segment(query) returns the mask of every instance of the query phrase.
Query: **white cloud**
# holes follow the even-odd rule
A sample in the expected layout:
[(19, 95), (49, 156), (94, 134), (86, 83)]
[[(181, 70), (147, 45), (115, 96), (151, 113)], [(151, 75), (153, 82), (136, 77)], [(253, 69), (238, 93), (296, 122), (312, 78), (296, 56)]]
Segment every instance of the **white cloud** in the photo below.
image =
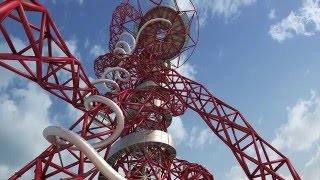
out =
[(3, 89), (7, 88), (9, 84), (10, 80), (10, 79), (14, 78), (14, 73), (11, 72), (2, 68), (1, 67), (0, 74), (0, 90)]
[(47, 93), (46, 93), (39, 87), (31, 82), (21, 88), (10, 89), (10, 92), (0, 91), (0, 113), (1, 117), (0, 136), (0, 141), (1, 145), (0, 152), (0, 156), (1, 162), (0, 171), (3, 177), (2, 171), (5, 171), (6, 176), (11, 175), (42, 152), (49, 144), (45, 140), (42, 135), (42, 130), (46, 127), (50, 125), (49, 118), (49, 109), (52, 103)]
[[(194, 2), (196, 2), (196, 6), (200, 13), (200, 20), (201, 16), (205, 18), (209, 16), (210, 15), (215, 15), (222, 16), (225, 18), (231, 18), (239, 15), (240, 13), (240, 9), (247, 6), (253, 5), (256, 1), (257, 0), (198, 0)], [(205, 21), (206, 20), (201, 20), (203, 21)]]
[(318, 180), (320, 176), (320, 146), (318, 146), (317, 152), (314, 157), (311, 158), (306, 164), (303, 171), (303, 179), (312, 180)]
[(84, 4), (83, 3), (84, 0), (78, 0), (76, 1), (80, 4)]
[(306, 13), (304, 14), (307, 20), (311, 22), (309, 23), (313, 23), (315, 30), (320, 31), (320, 1), (318, 0), (307, 0), (305, 4), (306, 4), (302, 9), (304, 10), (302, 11)]
[(271, 10), (268, 16), (270, 18), (268, 19), (272, 19), (271, 20), (276, 18), (275, 11), (275, 9), (271, 9)]
[(182, 121), (180, 117), (174, 117), (171, 124), (168, 129), (168, 131), (173, 137), (176, 144), (178, 145), (180, 144), (188, 146), (189, 148), (193, 148), (200, 149), (204, 148), (206, 145), (211, 144), (214, 142), (214, 137), (212, 132), (211, 129), (207, 128), (202, 128), (198, 126), (196, 126), (192, 127), (191, 131), (184, 126)]
[(90, 52), (89, 53), (95, 57), (97, 57), (101, 55), (105, 54), (105, 50), (100, 46), (98, 45), (94, 45), (90, 50)]
[(319, 142), (320, 134), (320, 99), (314, 91), (311, 91), (311, 97), (308, 99), (304, 99), (300, 100), (296, 103), (294, 107), (288, 109), (288, 121), (280, 127), (277, 131), (276, 138), (272, 141), (272, 145), (279, 149), (288, 148), (293, 151), (299, 151), (306, 150), (310, 149), (315, 142)]
[(69, 119), (74, 122), (76, 120), (80, 118), (84, 113), (83, 111), (77, 109), (70, 104), (68, 104), (67, 107), (68, 112), (67, 113)]
[(242, 168), (240, 166), (236, 165), (234, 167), (233, 165), (229, 172), (228, 171), (225, 175), (228, 180), (246, 180), (248, 179), (244, 173)]
[[(257, 1), (255, 0), (194, 0), (194, 3), (195, 7), (198, 12), (199, 16), (199, 20), (200, 26), (201, 26), (205, 25), (208, 18), (216, 15), (218, 16), (222, 16), (227, 19), (233, 18), (239, 16), (241, 8), (252, 5)], [(177, 0), (178, 5), (180, 9), (184, 10), (188, 10), (193, 9), (193, 7), (189, 0)]]
[[(8, 70), (3, 69), (5, 68), (1, 68), (0, 73), (0, 90), (3, 89), (7, 88), (7, 87), (12, 79), (15, 77), (15, 76), (16, 75)], [(12, 36), (10, 36), (12, 41), (14, 45), (17, 50), (20, 50), (26, 47), (26, 44), (20, 39), (16, 37)], [(0, 52), (2, 53), (6, 53), (11, 52), (11, 51), (6, 42), (7, 41), (1, 40), (0, 45)], [(24, 54), (27, 55), (32, 55), (34, 54), (30, 51), (28, 51)], [(14, 65), (19, 65), (15, 62), (10, 62), (7, 64)], [(16, 67), (19, 68), (20, 66)], [(33, 67), (30, 68), (33, 69)], [(22, 67), (21, 69), (23, 69)]]
[(0, 165), (0, 172), (1, 176), (5, 177), (9, 177), (13, 174), (9, 174), (10, 170), (9, 172), (9, 167), (8, 166)]
[[(180, 10), (186, 11), (191, 10), (193, 9), (193, 5), (192, 5), (190, 0), (178, 0), (176, 1), (178, 6)], [(174, 5), (173, 3), (172, 1), (172, 5)]]
[[(41, 153), (49, 144), (43, 137), (42, 130), (51, 124), (51, 114), (58, 115), (60, 114), (50, 112), (50, 110), (52, 103), (48, 93), (32, 82), (26, 83), (25, 79), (20, 78), (15, 74), (1, 67), (0, 72), (0, 115), (2, 123), (0, 127), (0, 141), (1, 145), (0, 152), (1, 153), (0, 158), (1, 159), (0, 170), (1, 177), (9, 177)], [(22, 49), (27, 46), (21, 39), (11, 36), (12, 41), (16, 49)], [(78, 54), (77, 49), (76, 40), (72, 40), (66, 42), (72, 54)], [(0, 52), (11, 52), (4, 40), (0, 41)], [(64, 56), (55, 44), (53, 50), (55, 55)], [(13, 61), (9, 64), (20, 70), (25, 69), (15, 62)], [(22, 178), (27, 179), (32, 179), (32, 170), (26, 173)], [(35, 68), (34, 63), (28, 65), (33, 71)], [(27, 51), (24, 55), (32, 55), (32, 51)], [(9, 83), (13, 87), (8, 88)], [(19, 84), (18, 89), (16, 84)]]
[[(82, 5), (84, 1), (85, 0), (64, 0), (66, 1), (61, 1), (67, 3), (68, 3), (73, 1), (79, 3), (79, 5)], [(56, 0), (52, 0), (52, 3), (55, 4), (56, 4), (57, 1)]]
[[(288, 112), (288, 118), (287, 122), (283, 124), (277, 129), (276, 134), (276, 138), (271, 142), (272, 146), (281, 151), (281, 152), (285, 152), (286, 149), (295, 155), (291, 155), (291, 157), (299, 156), (301, 152), (305, 153), (306, 152), (314, 151), (314, 145), (317, 145), (317, 153), (305, 164), (302, 175), (303, 179), (309, 179), (314, 180), (319, 177), (320, 159), (320, 148), (319, 144), (320, 136), (320, 97), (313, 91), (311, 91), (311, 95), (309, 98), (303, 99), (298, 100), (294, 106), (287, 108)], [(234, 165), (226, 175), (227, 179), (233, 180), (234, 179), (247, 179), (242, 169), (239, 165)], [(285, 171), (285, 169), (281, 169), (278, 173), (282, 173), (280, 175), (286, 179), (293, 179), (289, 171)], [(277, 154), (272, 151), (267, 149), (268, 155), (271, 160), (275, 160), (281, 158)], [(250, 151), (245, 151), (248, 155), (252, 156), (254, 153), (250, 148)], [(296, 170), (299, 172), (298, 166), (296, 166)], [(261, 154), (261, 149), (259, 149), (259, 150)], [(249, 166), (250, 169), (250, 163)]]
[(213, 137), (214, 137), (212, 132), (211, 129), (207, 128), (203, 128), (203, 129), (196, 126), (194, 127), (193, 127), (189, 136), (189, 138), (187, 144), (189, 147), (194, 148), (200, 148), (200, 149), (204, 147), (205, 145), (212, 144), (214, 141)]
[(81, 59), (81, 55), (79, 51), (78, 50), (77, 41), (76, 39), (73, 39), (66, 41), (66, 44), (68, 48), (69, 49), (71, 54), (72, 54), (79, 60)]
[(84, 47), (87, 48), (88, 48), (89, 44), (90, 46), (89, 38), (86, 38), (85, 41)]
[(293, 11), (285, 18), (282, 21), (275, 24), (270, 27), (269, 33), (273, 39), (277, 40), (277, 41), (281, 42), (287, 39), (293, 38), (295, 35), (299, 35), (310, 36), (314, 35), (316, 31), (320, 31), (320, 0), (303, 0), (303, 4), (301, 8), (296, 12)]
[(214, 13), (218, 14), (223, 15), (228, 18), (229, 17), (230, 17), (233, 15), (240, 13), (239, 9), (242, 7), (251, 5), (257, 1), (254, 0), (216, 0), (211, 3), (211, 9)]
[(195, 76), (197, 72), (194, 65), (188, 64), (190, 63), (185, 63), (185, 64), (178, 68), (177, 71), (177, 72), (183, 76), (193, 80), (195, 80)]
[(305, 77), (309, 75), (311, 73), (310, 69), (307, 69), (304, 73), (304, 75)]
[(176, 144), (179, 144), (187, 138), (187, 133), (185, 128), (180, 117), (173, 117), (172, 122), (168, 129), (169, 133), (173, 136), (174, 139)]
[[(177, 72), (181, 75), (190, 79), (195, 80), (195, 75), (197, 74), (196, 67), (196, 66), (191, 64), (187, 62), (186, 61), (183, 65), (176, 69)], [(178, 64), (179, 57), (178, 57), (174, 59), (170, 62), (170, 63), (174, 65), (175, 68), (179, 63)], [(183, 54), (180, 58), (180, 63), (185, 61), (186, 58)]]

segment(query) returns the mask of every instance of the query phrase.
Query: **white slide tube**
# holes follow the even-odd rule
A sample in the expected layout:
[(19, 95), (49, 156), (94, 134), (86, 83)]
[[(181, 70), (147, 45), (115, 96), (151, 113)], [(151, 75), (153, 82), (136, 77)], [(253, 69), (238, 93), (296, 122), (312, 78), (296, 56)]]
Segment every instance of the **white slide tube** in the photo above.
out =
[(109, 107), (115, 112), (116, 116), (117, 124), (116, 128), (112, 134), (108, 138), (97, 143), (92, 144), (93, 147), (97, 149), (98, 148), (106, 147), (108, 145), (113, 142), (120, 136), (122, 131), (124, 128), (124, 116), (122, 111), (118, 105), (116, 103), (109, 99), (100, 95), (92, 95), (88, 97), (87, 97), (84, 102), (85, 107), (89, 107), (87, 108), (91, 109), (91, 102), (99, 102), (104, 104)]
[(142, 26), (137, 35), (136, 40), (136, 44), (134, 44), (134, 46), (132, 48), (132, 52), (135, 50), (136, 46), (137, 42), (138, 44), (139, 38), (140, 36), (145, 27), (147, 27), (149, 24), (160, 21), (164, 22), (170, 25), (171, 27), (172, 25), (172, 24), (170, 20), (163, 18), (156, 18), (152, 19), (148, 21)]
[(56, 137), (62, 138), (66, 140), (75, 146), (82, 152), (87, 156), (87, 157), (103, 175), (109, 179), (114, 180), (125, 180), (125, 178), (123, 177), (108, 164), (88, 142), (75, 133), (69, 130), (56, 126), (50, 126), (46, 128), (45, 128), (43, 132), (44, 137), (50, 142), (50, 143), (55, 144), (56, 140), (55, 141)]
[(135, 39), (131, 34), (127, 32), (123, 32), (120, 36), (120, 40), (116, 43), (115, 48), (113, 51), (115, 54), (130, 55), (132, 54), (132, 50), (129, 44), (125, 41), (123, 41), (123, 37), (126, 35), (130, 37), (132, 41), (132, 47), (134, 47), (136, 43)]
[[(109, 73), (114, 71), (116, 72), (116, 76), (115, 78), (123, 82), (127, 82), (129, 81), (131, 76), (130, 77), (130, 73), (125, 69), (120, 67), (110, 67), (112, 68), (108, 68), (101, 76), (101, 79), (106, 79), (107, 74), (109, 74)], [(126, 74), (126, 77), (124, 78), (121, 77), (119, 72), (122, 72)]]
[[(112, 134), (106, 139), (96, 143), (91, 144), (92, 147), (96, 149), (103, 148), (115, 141), (121, 134), (124, 128), (124, 116), (122, 111), (118, 105), (116, 103), (109, 99), (100, 95), (91, 95), (85, 99), (84, 103), (85, 107), (92, 108), (91, 103), (92, 102), (99, 102), (104, 104), (109, 107), (115, 112), (116, 116), (117, 124), (116, 128)], [(67, 141), (60, 139), (59, 138), (56, 144), (60, 146), (69, 144)], [(75, 146), (76, 147), (70, 147), (70, 149), (76, 150), (80, 150)]]
[[(170, 20), (163, 18), (155, 18), (148, 21), (142, 26), (137, 34), (136, 40), (130, 33), (126, 32), (123, 32), (120, 36), (120, 40), (116, 43), (115, 48), (113, 51), (115, 54), (130, 55), (131, 55), (136, 48), (138, 40), (139, 40), (140, 35), (144, 29), (146, 27), (150, 24), (152, 23), (161, 21), (166, 23), (172, 26), (172, 24), (170, 21)], [(132, 47), (125, 41), (123, 41), (123, 37), (124, 35), (128, 35), (132, 40)]]
[[(114, 93), (116, 93), (120, 91), (120, 87), (119, 86), (115, 81), (108, 79), (98, 79), (90, 82), (94, 85), (99, 83), (103, 83), (104, 86), (103, 86), (107, 92)], [(113, 85), (115, 89), (111, 89), (105, 84), (111, 84)]]

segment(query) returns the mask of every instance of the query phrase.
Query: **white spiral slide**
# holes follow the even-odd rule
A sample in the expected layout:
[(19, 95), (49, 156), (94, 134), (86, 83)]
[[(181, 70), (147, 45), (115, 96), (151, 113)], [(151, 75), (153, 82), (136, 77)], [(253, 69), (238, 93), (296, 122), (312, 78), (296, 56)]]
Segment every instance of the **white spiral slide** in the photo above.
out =
[(44, 137), (50, 142), (50, 143), (55, 144), (56, 140), (56, 136), (64, 139), (77, 147), (80, 151), (84, 153), (103, 175), (109, 179), (114, 180), (125, 180), (125, 178), (123, 177), (108, 164), (98, 153), (88, 142), (75, 133), (71, 131), (58, 126), (50, 126), (46, 128), (45, 128), (43, 132)]
[[(108, 164), (98, 153), (95, 149), (103, 148), (115, 141), (120, 136), (122, 131), (124, 128), (124, 118), (123, 113), (119, 106), (114, 102), (112, 100), (100, 95), (90, 95), (84, 99), (84, 105), (87, 110), (91, 110), (93, 102), (98, 102), (102, 103), (110, 108), (115, 112), (117, 120), (117, 126), (112, 134), (106, 139), (94, 144), (90, 144), (84, 139), (74, 132), (70, 130), (57, 126), (50, 126), (44, 129), (43, 136), (52, 144), (56, 146), (61, 146), (71, 144), (75, 145), (69, 148), (73, 150), (78, 150), (84, 153), (87, 157), (106, 178), (113, 180), (125, 180), (125, 178), (123, 177)], [(171, 26), (172, 25), (170, 21), (166, 19), (162, 18), (155, 18), (145, 23), (140, 30), (137, 35), (136, 40), (130, 33), (124, 32), (126, 33), (121, 34), (120, 41), (115, 45), (114, 54), (131, 55), (134, 50), (135, 50), (137, 42), (143, 29), (150, 24), (157, 21), (162, 21), (167, 23)], [(113, 67), (104, 72), (101, 78), (92, 82), (94, 84), (103, 83), (106, 90), (111, 93), (117, 93), (120, 89), (119, 85), (114, 81), (106, 78), (107, 74), (112, 71), (116, 71), (116, 79), (125, 82), (129, 81), (130, 75), (128, 71), (120, 67)], [(132, 47), (126, 42), (122, 40), (124, 35), (129, 35), (133, 42), (133, 46)], [(105, 84), (112, 84), (116, 89), (111, 89)], [(126, 78), (122, 78), (119, 73), (121, 72), (126, 74)]]

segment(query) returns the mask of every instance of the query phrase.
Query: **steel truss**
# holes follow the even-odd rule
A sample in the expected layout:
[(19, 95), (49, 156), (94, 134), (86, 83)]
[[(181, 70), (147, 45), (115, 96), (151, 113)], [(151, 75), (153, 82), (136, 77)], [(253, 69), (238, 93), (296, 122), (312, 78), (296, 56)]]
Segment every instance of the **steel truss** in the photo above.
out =
[[(94, 66), (97, 77), (104, 76), (114, 80), (115, 84), (107, 86), (112, 89), (119, 85), (119, 93), (101, 93), (89, 79), (80, 61), (72, 55), (45, 7), (36, 0), (27, 1), (13, 0), (8, 0), (0, 4), (0, 28), (2, 35), (8, 46), (7, 52), (0, 52), (0, 66), (39, 84), (43, 89), (71, 104), (85, 113), (68, 129), (75, 132), (89, 142), (103, 141), (112, 135), (116, 130), (118, 123), (111, 108), (102, 103), (96, 102), (91, 109), (86, 108), (84, 104), (87, 97), (93, 95), (103, 96), (115, 102), (121, 109), (125, 118), (124, 125), (120, 140), (128, 138), (134, 134), (148, 130), (166, 133), (173, 116), (183, 115), (188, 108), (199, 114), (199, 115), (212, 131), (223, 143), (229, 147), (246, 175), (250, 179), (284, 179), (282, 172), (287, 172), (294, 180), (301, 180), (288, 158), (282, 154), (262, 138), (258, 134), (239, 111), (214, 96), (201, 84), (179, 74), (174, 68), (182, 65), (184, 61), (181, 57), (184, 52), (192, 52), (197, 43), (197, 32), (193, 35), (190, 31), (192, 22), (196, 21), (196, 13), (194, 9), (186, 11), (179, 9), (178, 3), (174, 0), (173, 8), (163, 5), (162, 1), (147, 1), (156, 7), (145, 13), (139, 0), (120, 4), (113, 13), (110, 29), (110, 36), (109, 49), (114, 51), (98, 57), (95, 62)], [(137, 143), (128, 145), (112, 164), (113, 168), (122, 172), (127, 179), (213, 179), (212, 175), (201, 165), (177, 159), (169, 143), (160, 140), (156, 142), (143, 141), (143, 146)], [(61, 146), (52, 145), (28, 164), (13, 175), (10, 179), (18, 179), (28, 173), (34, 174), (34, 179), (60, 178), (73, 179), (85, 179), (104, 178), (83, 152), (75, 149), (70, 144)], [(141, 35), (137, 42), (137, 47), (131, 51), (124, 49), (125, 45), (120, 46), (116, 44), (121, 40), (121, 35), (125, 32), (137, 36), (141, 29)], [(27, 44), (22, 49), (17, 47), (9, 30), (13, 23), (18, 27), (20, 32), (25, 32)], [(125, 72), (114, 72), (104, 75), (105, 69), (112, 67), (121, 67), (130, 73), (129, 81), (121, 81), (116, 76), (125, 77)], [(95, 149), (107, 160), (113, 147), (110, 143), (109, 145)], [(157, 37), (151, 36), (158, 29), (166, 35)], [(157, 21), (144, 26), (151, 19), (157, 19)], [(129, 24), (136, 26), (137, 30), (129, 29)], [(35, 14), (39, 17), (36, 21), (32, 20)]]

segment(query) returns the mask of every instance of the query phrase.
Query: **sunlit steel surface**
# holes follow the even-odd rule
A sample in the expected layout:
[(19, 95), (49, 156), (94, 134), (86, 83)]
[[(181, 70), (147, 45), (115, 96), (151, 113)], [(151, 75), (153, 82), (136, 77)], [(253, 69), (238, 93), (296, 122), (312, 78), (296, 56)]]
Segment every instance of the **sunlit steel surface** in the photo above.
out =
[(120, 139), (111, 146), (111, 149), (107, 161), (112, 165), (115, 163), (124, 152), (128, 151), (135, 154), (135, 150), (141, 148), (156, 147), (160, 147), (165, 149), (170, 155), (168, 156), (172, 159), (176, 157), (176, 152), (175, 147), (173, 139), (170, 134), (167, 133), (162, 131), (156, 130), (143, 130), (145, 131), (140, 131), (133, 133), (130, 134)]

